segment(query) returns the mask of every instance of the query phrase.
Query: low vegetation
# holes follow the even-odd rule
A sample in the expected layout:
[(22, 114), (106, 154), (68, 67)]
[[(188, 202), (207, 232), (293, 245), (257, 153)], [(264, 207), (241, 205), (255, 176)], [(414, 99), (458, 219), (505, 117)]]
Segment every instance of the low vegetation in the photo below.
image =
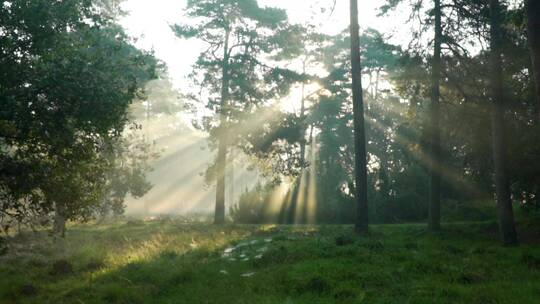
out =
[[(497, 225), (493, 222), (463, 223), (448, 224), (442, 233), (428, 233), (422, 224), (374, 225), (368, 237), (354, 235), (352, 226), (287, 226), (227, 225), (221, 227), (168, 218), (148, 220), (127, 220), (71, 226), (65, 239), (55, 239), (32, 233), (23, 233), (8, 240), (9, 248), (0, 259), (0, 303), (435, 303), (537, 303), (540, 299), (540, 244), (537, 236), (522, 240), (521, 247), (501, 247), (497, 239)], [(533, 233), (525, 224), (520, 224), (521, 235)]]

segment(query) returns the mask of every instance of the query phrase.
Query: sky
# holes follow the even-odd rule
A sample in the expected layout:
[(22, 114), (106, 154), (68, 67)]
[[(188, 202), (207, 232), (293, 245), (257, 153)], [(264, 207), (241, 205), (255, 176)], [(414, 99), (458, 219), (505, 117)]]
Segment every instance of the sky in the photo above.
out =
[[(120, 22), (126, 29), (129, 34), (137, 38), (137, 47), (149, 50), (154, 50), (156, 56), (167, 64), (170, 76), (175, 86), (180, 89), (189, 90), (191, 84), (184, 78), (190, 73), (190, 68), (203, 48), (202, 43), (192, 40), (181, 40), (175, 37), (168, 25), (176, 23), (182, 23), (186, 18), (183, 11), (186, 5), (187, 0), (126, 0), (121, 7), (128, 13)], [(347, 28), (349, 23), (349, 0), (336, 0), (335, 8), (332, 13), (333, 0), (259, 0), (259, 5), (282, 8), (286, 10), (292, 23), (310, 23), (317, 26), (321, 32), (328, 34), (336, 34)], [(378, 8), (386, 1), (382, 0), (375, 0), (371, 1), (360, 1), (359, 20), (361, 28), (372, 27), (383, 33), (396, 33), (404, 30), (403, 24), (404, 20), (394, 16), (403, 14), (392, 14), (392, 17), (378, 17)]]

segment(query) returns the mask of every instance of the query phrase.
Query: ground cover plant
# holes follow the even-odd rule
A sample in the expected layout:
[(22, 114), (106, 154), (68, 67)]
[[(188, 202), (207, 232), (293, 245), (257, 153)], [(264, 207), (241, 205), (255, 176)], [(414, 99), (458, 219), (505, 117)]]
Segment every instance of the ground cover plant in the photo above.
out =
[(374, 225), (369, 235), (360, 237), (352, 233), (354, 227), (336, 225), (320, 226), (233, 225), (216, 226), (173, 219), (157, 219), (152, 221), (134, 220), (71, 226), (65, 239), (53, 239), (30, 233), (21, 234), (10, 241), (10, 251), (0, 258), (0, 302), (5, 303), (537, 303), (540, 298), (540, 243), (528, 240), (519, 247), (501, 247), (497, 239), (497, 225), (493, 222), (444, 224), (445, 232), (429, 233), (419, 224)]

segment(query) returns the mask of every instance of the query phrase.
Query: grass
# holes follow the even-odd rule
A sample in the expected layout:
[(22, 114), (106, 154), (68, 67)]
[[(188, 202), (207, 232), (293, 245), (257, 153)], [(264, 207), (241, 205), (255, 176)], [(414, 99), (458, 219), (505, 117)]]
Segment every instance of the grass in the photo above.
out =
[(7, 303), (499, 303), (540, 303), (540, 244), (530, 241), (516, 248), (503, 248), (493, 236), (494, 223), (460, 223), (445, 226), (443, 232), (434, 234), (426, 232), (423, 225), (374, 225), (369, 236), (355, 236), (351, 226), (245, 226), (231, 225), (220, 227), (203, 224), (187, 224), (176, 220), (136, 221), (131, 220), (99, 225), (93, 224), (72, 226), (65, 240), (55, 240), (45, 235), (24, 234), (12, 240), (10, 251), (0, 258), (0, 303)]

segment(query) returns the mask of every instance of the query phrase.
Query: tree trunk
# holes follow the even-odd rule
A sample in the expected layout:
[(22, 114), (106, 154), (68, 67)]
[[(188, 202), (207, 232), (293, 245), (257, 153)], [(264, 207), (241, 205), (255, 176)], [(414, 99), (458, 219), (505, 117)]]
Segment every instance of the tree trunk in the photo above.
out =
[[(151, 107), (151, 102), (148, 97), (146, 101), (145, 114), (145, 124), (143, 128), (144, 132), (145, 140), (149, 141), (150, 143), (150, 127)], [(149, 200), (147, 196), (145, 196), (141, 199), (143, 199), (144, 212), (145, 216), (149, 216), (150, 215)]]
[(526, 7), (527, 19), (527, 23), (528, 43), (533, 71), (532, 74), (534, 80), (535, 88), (535, 95), (537, 106), (537, 111), (539, 122), (540, 120), (540, 1), (536, 0), (526, 0), (525, 3)]
[(377, 100), (379, 95), (379, 86), (380, 76), (381, 68), (378, 68), (376, 72), (375, 88), (374, 99)]
[[(306, 117), (305, 116), (305, 83), (302, 83), (301, 90), (301, 108), (300, 112), (301, 124), (301, 133), (302, 137), (300, 142), (301, 148), (300, 154), (301, 162), (300, 164), (303, 171), (306, 166), (305, 163), (305, 154), (306, 148), (305, 131), (306, 133), (305, 121)], [(305, 74), (306, 69), (305, 67), (305, 63), (304, 61), (303, 73)]]
[(440, 230), (440, 226), (441, 174), (440, 170), (442, 169), (441, 161), (440, 114), (440, 89), (441, 67), (441, 48), (442, 36), (441, 13), (441, 7), (440, 0), (434, 0), (435, 25), (434, 52), (432, 60), (431, 86), (431, 103), (430, 124), (431, 132), (430, 153), (431, 159), (429, 169), (430, 182), (429, 199), (429, 213), (428, 228), (433, 231)]
[(414, 86), (414, 94), (410, 100), (409, 108), (408, 111), (408, 115), (410, 119), (416, 119), (418, 115), (419, 98), (420, 94), (420, 86), (417, 81)]
[(229, 163), (228, 174), (228, 194), (227, 199), (230, 205), (234, 205), (235, 197), (235, 167), (234, 169), (235, 161), (235, 152), (233, 148), (231, 147), (229, 151), (229, 155), (228, 159)]
[[(369, 69), (368, 72), (369, 79), (368, 82), (368, 87), (365, 89), (369, 92), (371, 99), (374, 99), (375, 94), (374, 85), (373, 87), (373, 82), (372, 77), (373, 79), (373, 73), (371, 69)], [(366, 101), (367, 103), (367, 100)]]
[(53, 228), (53, 233), (64, 238), (66, 229), (65, 205), (59, 202), (55, 203), (55, 212)]
[(229, 42), (230, 32), (228, 29), (225, 34), (224, 47), (224, 55), (222, 65), (222, 85), (221, 92), (220, 115), (220, 122), (218, 138), (218, 149), (216, 163), (216, 196), (215, 215), (214, 224), (223, 224), (225, 221), (225, 178), (227, 155), (227, 150), (228, 130), (226, 130), (227, 112), (226, 114), (229, 95), (228, 89), (229, 83)]
[[(304, 188), (306, 188), (305, 181), (305, 177), (306, 160), (305, 156), (306, 152), (306, 144), (305, 137), (306, 133), (305, 120), (305, 84), (306, 83), (302, 82), (301, 89), (301, 104), (300, 113), (301, 127), (300, 131), (301, 135), (300, 148), (300, 172), (299, 181), (294, 187), (289, 208), (287, 212), (287, 223), (301, 223), (302, 219), (297, 217), (297, 212), (298, 208), (306, 203), (305, 198), (307, 197), (299, 195), (304, 193)], [(302, 71), (304, 75), (306, 72), (306, 66), (307, 56), (303, 62), (303, 67)], [(301, 197), (304, 201), (298, 201)]]
[(514, 221), (509, 183), (506, 165), (506, 149), (504, 121), (504, 115), (505, 109), (503, 91), (503, 84), (501, 62), (502, 35), (501, 34), (501, 16), (499, 0), (490, 0), (489, 4), (490, 8), (490, 46), (491, 50), (490, 55), (490, 90), (492, 106), (492, 115), (493, 157), (495, 170), (494, 175), (496, 191), (496, 197), (499, 213), (499, 223), (502, 240), (505, 245), (513, 245), (517, 244), (517, 238)]
[(361, 77), (361, 64), (359, 35), (358, 12), (358, 4), (357, 0), (350, 0), (350, 16), (351, 52), (352, 74), (353, 107), (354, 125), (355, 161), (355, 180), (356, 184), (355, 189), (356, 190), (355, 197), (357, 208), (357, 213), (355, 226), (355, 230), (359, 233), (368, 233), (368, 213), (367, 190), (367, 165), (366, 142), (364, 119), (364, 110), (363, 93)]

